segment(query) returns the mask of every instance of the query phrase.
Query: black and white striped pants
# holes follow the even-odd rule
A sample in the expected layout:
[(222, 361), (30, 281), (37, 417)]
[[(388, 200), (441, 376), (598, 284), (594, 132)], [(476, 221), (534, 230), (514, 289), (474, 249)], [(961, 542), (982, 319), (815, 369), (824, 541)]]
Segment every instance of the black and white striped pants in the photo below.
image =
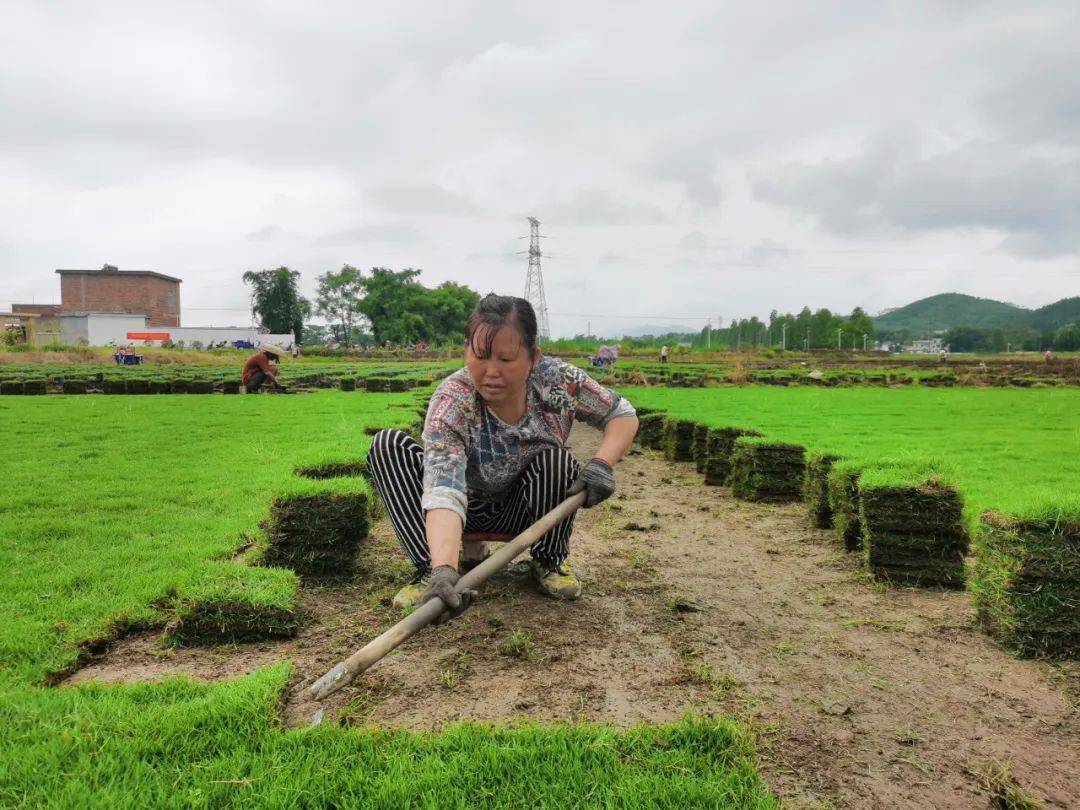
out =
[[(368, 467), (374, 484), (386, 507), (398, 538), (420, 576), (427, 572), (431, 562), (421, 501), (423, 486), (423, 447), (406, 432), (395, 429), (384, 429), (374, 436), (368, 457)], [(543, 450), (527, 465), (505, 501), (497, 503), (469, 499), (464, 532), (518, 534), (567, 498), (566, 491), (578, 475), (579, 465), (567, 449), (550, 447)], [(550, 568), (560, 564), (569, 556), (569, 544), (574, 518), (573, 514), (540, 537), (530, 549), (532, 557)]]

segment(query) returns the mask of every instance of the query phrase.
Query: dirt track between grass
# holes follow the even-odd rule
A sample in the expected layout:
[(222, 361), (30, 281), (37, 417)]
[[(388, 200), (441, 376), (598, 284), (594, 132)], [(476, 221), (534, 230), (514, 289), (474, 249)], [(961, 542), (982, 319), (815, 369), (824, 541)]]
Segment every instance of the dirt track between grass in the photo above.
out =
[[(1054, 807), (1075, 806), (1080, 796), (1080, 723), (1076, 669), (1012, 659), (978, 630), (965, 592), (883, 587), (869, 579), (828, 533), (808, 528), (804, 505), (767, 506), (734, 501), (726, 489), (704, 487), (690, 464), (672, 464), (653, 453), (636, 451), (619, 466), (620, 493), (607, 504), (579, 515), (571, 558), (585, 585), (585, 598), (575, 603), (557, 603), (538, 595), (520, 564), (485, 587), (481, 602), (452, 624), (423, 631), (359, 681), (327, 701), (324, 722), (373, 723), (431, 730), (455, 721), (590, 721), (629, 725), (673, 720), (688, 711), (737, 715), (757, 731), (762, 768), (773, 790), (791, 806), (912, 807), (986, 807), (989, 797), (981, 778), (990, 762), (1006, 764), (1024, 791)], [(275, 643), (161, 651), (156, 633), (127, 637), (71, 679), (132, 680), (182, 673), (201, 678), (233, 677), (287, 658), (296, 662), (298, 690), (395, 619), (388, 603), (406, 568), (385, 519), (377, 522), (355, 585), (304, 591), (305, 624), (296, 640)], [(314, 706), (294, 700), (284, 710), (289, 725), (309, 723)], [(598, 435), (586, 428), (571, 437), (578, 456), (587, 457)]]

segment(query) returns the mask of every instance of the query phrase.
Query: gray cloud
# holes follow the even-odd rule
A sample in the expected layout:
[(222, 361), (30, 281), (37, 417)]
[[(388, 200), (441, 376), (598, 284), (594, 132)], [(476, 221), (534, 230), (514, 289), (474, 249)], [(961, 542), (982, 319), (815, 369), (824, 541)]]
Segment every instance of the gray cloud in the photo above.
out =
[(277, 238), (283, 233), (283, 229), (275, 225), (267, 225), (248, 233), (245, 238), (250, 241), (257, 242), (267, 242), (272, 241)]
[(951, 229), (988, 229), (1003, 234), (1001, 248), (1027, 256), (1052, 256), (1080, 252), (1080, 159), (1021, 150), (1005, 143), (976, 140), (937, 154), (922, 156), (918, 142), (910, 132), (888, 134), (871, 140), (860, 155), (816, 164), (790, 164), (757, 174), (753, 187), (759, 198), (805, 212), (839, 235), (901, 231), (915, 232)]
[(427, 215), (465, 216), (478, 213), (480, 209), (473, 203), (437, 185), (386, 187), (370, 191), (368, 196), (378, 205), (386, 211), (394, 213), (420, 216)]
[(372, 242), (411, 244), (419, 241), (421, 235), (413, 225), (405, 223), (377, 223), (358, 226), (322, 235), (312, 240), (313, 245), (324, 246), (346, 246)]
[(649, 203), (622, 201), (606, 190), (596, 189), (581, 189), (567, 200), (548, 206), (547, 213), (544, 221), (563, 226), (602, 226), (659, 224), (669, 222), (668, 217), (660, 207)]

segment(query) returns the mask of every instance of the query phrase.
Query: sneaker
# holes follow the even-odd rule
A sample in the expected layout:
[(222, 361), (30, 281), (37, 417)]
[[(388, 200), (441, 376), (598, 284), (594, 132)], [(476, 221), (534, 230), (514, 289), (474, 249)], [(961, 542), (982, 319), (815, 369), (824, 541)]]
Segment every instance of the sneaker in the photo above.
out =
[(582, 590), (580, 581), (566, 562), (554, 567), (550, 567), (536, 560), (531, 560), (530, 565), (533, 576), (542, 592), (553, 597), (566, 600), (575, 600), (581, 596)]
[(395, 596), (392, 601), (393, 606), (402, 610), (408, 610), (417, 606), (421, 598), (428, 588), (428, 584), (429, 572), (425, 572), (422, 576), (418, 576), (410, 583), (401, 589)]

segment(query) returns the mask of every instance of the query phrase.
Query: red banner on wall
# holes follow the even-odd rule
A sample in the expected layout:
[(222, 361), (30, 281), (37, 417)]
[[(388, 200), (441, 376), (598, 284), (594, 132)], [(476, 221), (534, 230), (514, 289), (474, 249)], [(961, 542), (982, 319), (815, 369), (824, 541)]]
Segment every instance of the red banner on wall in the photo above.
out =
[(128, 340), (170, 340), (170, 333), (166, 332), (133, 332), (129, 331), (126, 334)]

